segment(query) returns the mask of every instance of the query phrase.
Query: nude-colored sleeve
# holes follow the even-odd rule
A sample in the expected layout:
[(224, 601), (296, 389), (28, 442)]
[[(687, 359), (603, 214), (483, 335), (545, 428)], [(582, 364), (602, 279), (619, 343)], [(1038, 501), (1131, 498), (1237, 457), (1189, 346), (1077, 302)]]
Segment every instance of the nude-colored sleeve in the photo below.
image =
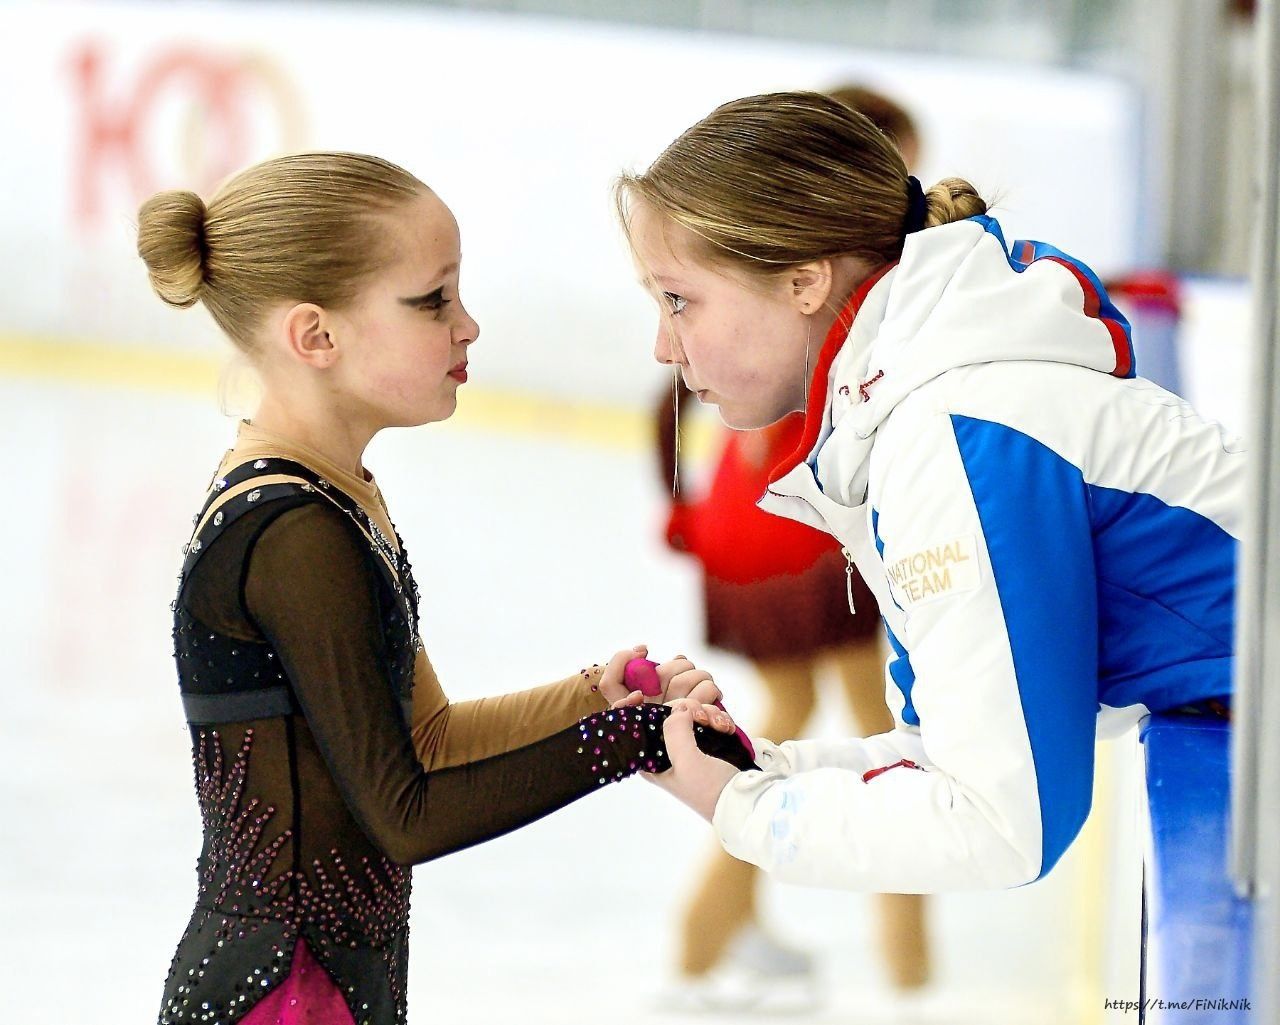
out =
[(603, 666), (593, 666), (563, 680), (527, 690), (460, 702), (449, 702), (425, 651), (419, 650), (415, 671), (411, 733), (420, 762), (429, 770), (455, 766), (510, 752), (546, 738), (587, 716), (607, 709), (608, 703), (598, 689)]
[[(252, 549), (243, 586), (244, 611), (276, 655), (300, 714), (347, 809), (369, 839), (390, 859), (404, 865), (420, 863), (501, 836), (640, 771), (662, 772), (670, 768), (661, 733), (671, 708), (654, 704), (595, 713), (519, 749), (455, 766), (426, 770), (421, 764), (390, 675), (376, 577), (364, 539), (338, 510), (313, 503), (287, 510), (262, 531)], [(697, 726), (694, 732), (700, 749), (743, 769), (754, 765), (738, 738)]]

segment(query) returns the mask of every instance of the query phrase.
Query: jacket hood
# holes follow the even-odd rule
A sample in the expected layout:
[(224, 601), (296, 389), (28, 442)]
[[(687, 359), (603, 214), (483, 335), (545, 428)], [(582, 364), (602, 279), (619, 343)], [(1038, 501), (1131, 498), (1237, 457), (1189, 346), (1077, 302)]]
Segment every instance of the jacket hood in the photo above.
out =
[[(853, 295), (829, 333), (815, 371), (801, 448), (776, 468), (770, 480), (777, 481), (806, 461), (824, 482), (838, 483), (842, 505), (860, 504), (865, 490), (865, 462), (875, 430), (906, 396), (947, 371), (970, 365), (1004, 361), (1043, 361), (1072, 364), (1122, 378), (1135, 375), (1129, 323), (1112, 304), (1096, 275), (1086, 265), (1045, 243), (1018, 240), (1009, 248), (995, 219), (983, 215), (909, 235), (900, 262), (878, 272)], [(839, 447), (824, 444), (836, 431), (843, 437)]]
[(862, 387), (867, 397), (855, 412), (861, 431), (873, 430), (907, 394), (948, 370), (979, 363), (1032, 360), (1071, 364), (1124, 378), (1135, 374), (1128, 322), (1111, 303), (1100, 281), (1088, 267), (1046, 243), (1017, 240), (1009, 249), (996, 220), (983, 216), (909, 235), (900, 264), (880, 283), (888, 291), (882, 317), (871, 340)]

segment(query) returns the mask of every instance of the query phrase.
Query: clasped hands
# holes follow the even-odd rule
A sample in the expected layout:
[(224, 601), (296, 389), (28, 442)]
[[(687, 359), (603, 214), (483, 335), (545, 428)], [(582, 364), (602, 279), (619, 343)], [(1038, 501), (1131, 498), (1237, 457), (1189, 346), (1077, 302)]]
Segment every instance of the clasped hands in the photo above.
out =
[(688, 658), (679, 656), (659, 664), (656, 671), (663, 688), (660, 694), (648, 696), (638, 690), (628, 690), (623, 671), (630, 659), (647, 657), (647, 645), (639, 646), (616, 653), (606, 667), (598, 686), (612, 708), (635, 706), (645, 703), (665, 703), (673, 710), (663, 725), (664, 744), (672, 767), (663, 773), (640, 773), (645, 777), (680, 800), (709, 822), (721, 793), (738, 769), (722, 760), (703, 753), (697, 746), (694, 729), (697, 724), (723, 733), (735, 733), (736, 725), (730, 715), (715, 704), (722, 696), (710, 673), (696, 668)]

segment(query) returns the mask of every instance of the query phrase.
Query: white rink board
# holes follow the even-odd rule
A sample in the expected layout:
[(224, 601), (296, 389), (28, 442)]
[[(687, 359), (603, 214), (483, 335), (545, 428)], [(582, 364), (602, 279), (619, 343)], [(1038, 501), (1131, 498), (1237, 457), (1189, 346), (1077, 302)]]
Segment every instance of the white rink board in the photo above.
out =
[(999, 63), (1001, 39), (992, 38), (992, 61), (964, 62), (736, 37), (403, 7), (246, 3), (25, 3), (0, 8), (0, 149), (0, 333), (191, 349), (220, 345), (204, 312), (169, 311), (152, 296), (133, 248), (132, 222), (139, 201), (155, 187), (208, 187), (223, 173), (285, 149), (326, 148), (371, 151), (406, 165), (437, 190), (461, 220), (464, 254), (464, 297), (483, 326), (473, 368), (491, 384), (544, 394), (641, 404), (658, 378), (649, 358), (655, 319), (613, 221), (609, 186), (620, 169), (642, 167), (682, 130), (725, 100), (756, 92), (861, 80), (899, 97), (919, 119), (925, 144), (921, 180), (959, 174), (995, 196), (1007, 236), (1048, 240), (1107, 274), (1131, 268), (1143, 252), (1133, 198), (1139, 194), (1139, 104), (1133, 89), (1114, 78)]

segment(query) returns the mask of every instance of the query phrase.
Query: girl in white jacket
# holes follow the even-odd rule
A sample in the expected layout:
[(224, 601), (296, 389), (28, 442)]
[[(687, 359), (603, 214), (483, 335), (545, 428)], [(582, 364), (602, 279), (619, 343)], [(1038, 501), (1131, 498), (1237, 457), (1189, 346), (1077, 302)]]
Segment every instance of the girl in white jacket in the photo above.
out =
[(892, 145), (866, 119), (820, 94), (782, 93), (733, 101), (684, 132), (645, 172), (619, 181), (619, 210), (640, 269), (663, 309), (655, 353), (732, 427), (750, 430), (802, 409), (808, 424), (800, 449), (775, 469), (760, 507), (833, 533), (876, 596), (893, 654), (886, 668), (886, 691), (897, 724), (891, 732), (866, 739), (758, 743), (760, 771), (737, 772), (696, 752), (686, 715), (666, 725), (673, 770), (656, 779), (710, 820), (727, 852), (794, 883), (894, 892), (1018, 886), (1049, 872), (1089, 814), (1097, 730), (1128, 726), (1150, 711), (1226, 705), (1231, 688), (1235, 560), (1241, 527), (1242, 446), (1177, 397), (1135, 376), (1128, 326), (1088, 267), (1046, 244), (1006, 241), (971, 184), (951, 178), (923, 192)]

